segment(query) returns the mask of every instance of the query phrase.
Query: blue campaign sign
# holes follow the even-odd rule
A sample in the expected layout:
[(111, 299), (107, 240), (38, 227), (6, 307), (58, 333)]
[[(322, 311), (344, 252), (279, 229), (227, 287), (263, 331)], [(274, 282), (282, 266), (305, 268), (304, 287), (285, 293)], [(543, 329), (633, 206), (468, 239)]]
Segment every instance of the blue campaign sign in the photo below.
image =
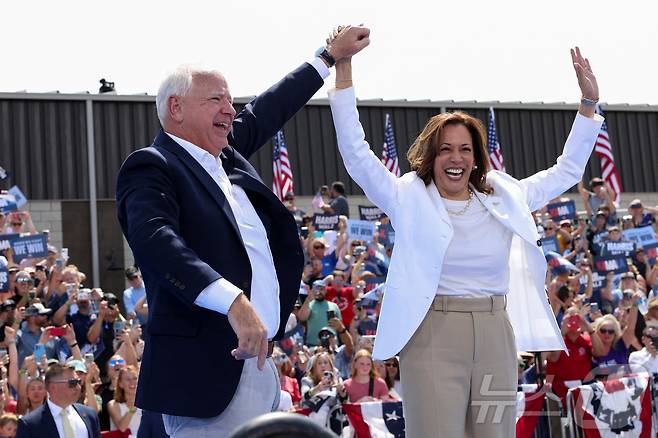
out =
[(644, 246), (644, 251), (651, 265), (655, 265), (657, 261), (658, 257), (658, 242), (653, 242), (655, 243), (651, 243)]
[(9, 281), (8, 268), (5, 266), (1, 267), (0, 268), (0, 292), (8, 292), (9, 288)]
[[(596, 271), (592, 271), (592, 288), (593, 292), (598, 291), (603, 288), (606, 284), (606, 276)], [(586, 277), (581, 277), (584, 278)]]
[(601, 246), (601, 256), (612, 256), (623, 255), (627, 257), (634, 253), (636, 246), (635, 242), (629, 241), (604, 241)]
[(609, 235), (608, 231), (603, 231), (594, 235), (592, 239), (592, 246), (591, 250), (594, 255), (600, 255), (602, 248), (602, 244), (604, 240)]
[(14, 196), (9, 194), (0, 195), (0, 212), (5, 213), (16, 211), (18, 207)]
[(629, 270), (627, 261), (625, 255), (617, 255), (619, 256), (599, 257), (594, 257), (594, 269), (598, 272), (605, 276), (607, 273), (612, 272), (616, 274), (626, 273)]
[(331, 215), (315, 214), (313, 217), (313, 224), (317, 231), (338, 230), (339, 215)]
[(545, 256), (548, 252), (552, 252), (559, 253), (559, 248), (558, 241), (556, 236), (550, 236), (552, 237), (541, 238), (542, 249)]
[(623, 236), (628, 240), (635, 242), (638, 248), (644, 247), (647, 244), (658, 242), (655, 231), (651, 225), (642, 227), (627, 229), (622, 232)]
[(0, 251), (8, 250), (11, 246), (11, 242), (16, 239), (20, 237), (20, 235), (16, 233), (11, 233), (13, 234), (0, 234)]
[(348, 233), (351, 240), (363, 240), (369, 242), (373, 240), (376, 230), (376, 223), (366, 220), (356, 220), (348, 219)]
[(379, 207), (358, 205), (359, 212), (359, 216), (361, 220), (368, 221), (377, 221), (381, 219), (385, 215)]
[(14, 260), (17, 263), (26, 258), (35, 258), (46, 257), (48, 253), (47, 250), (47, 235), (43, 233), (41, 234), (22, 237), (15, 239), (11, 242), (11, 246)]
[(577, 218), (575, 203), (573, 200), (568, 201), (550, 204), (547, 206), (547, 210), (552, 219), (557, 222), (567, 219), (572, 220)]
[(8, 191), (8, 193), (14, 196), (17, 207), (20, 208), (25, 205), (28, 201), (27, 199), (18, 187), (19, 186), (12, 186)]

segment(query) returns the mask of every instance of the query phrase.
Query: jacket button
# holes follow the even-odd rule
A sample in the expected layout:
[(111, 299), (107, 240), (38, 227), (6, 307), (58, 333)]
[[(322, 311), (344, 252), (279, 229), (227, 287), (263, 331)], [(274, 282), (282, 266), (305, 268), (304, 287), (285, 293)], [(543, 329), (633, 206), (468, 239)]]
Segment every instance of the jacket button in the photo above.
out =
[(542, 246), (542, 242), (540, 238), (538, 241), (537, 239), (537, 246), (540, 247)]

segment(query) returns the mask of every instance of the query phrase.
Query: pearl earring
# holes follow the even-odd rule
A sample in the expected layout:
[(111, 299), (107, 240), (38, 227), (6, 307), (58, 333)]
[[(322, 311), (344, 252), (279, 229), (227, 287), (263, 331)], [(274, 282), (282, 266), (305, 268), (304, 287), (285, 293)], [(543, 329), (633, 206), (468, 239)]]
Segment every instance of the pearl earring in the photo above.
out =
[(473, 169), (477, 169), (478, 167), (479, 166), (475, 165), (474, 164)]

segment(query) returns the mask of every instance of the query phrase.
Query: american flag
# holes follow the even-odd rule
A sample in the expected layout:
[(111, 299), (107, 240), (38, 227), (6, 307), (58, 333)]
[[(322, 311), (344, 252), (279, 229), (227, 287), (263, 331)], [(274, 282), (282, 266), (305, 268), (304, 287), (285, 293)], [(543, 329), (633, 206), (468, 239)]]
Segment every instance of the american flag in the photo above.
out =
[[(603, 180), (608, 183), (614, 193), (614, 202), (618, 207), (620, 200), (620, 195), (622, 191), (620, 177), (614, 162), (614, 158), (608, 133), (607, 124), (604, 119), (603, 124), (597, 138), (595, 146), (595, 153), (599, 156)], [(597, 108), (596, 112), (602, 116), (605, 116), (599, 104)]]
[(290, 163), (288, 158), (287, 149), (285, 145), (284, 134), (280, 129), (274, 139), (273, 166), (273, 191), (281, 201), (287, 193), (293, 191), (293, 177)]
[(488, 147), (489, 157), (491, 165), (494, 170), (506, 171), (500, 145), (498, 141), (496, 132), (495, 123), (495, 119), (493, 107), (489, 107), (488, 134), (488, 141), (487, 139)]
[(389, 171), (399, 177), (400, 175), (400, 171), (396, 147), (393, 129), (390, 115), (386, 113), (385, 120), (384, 143), (381, 160)]

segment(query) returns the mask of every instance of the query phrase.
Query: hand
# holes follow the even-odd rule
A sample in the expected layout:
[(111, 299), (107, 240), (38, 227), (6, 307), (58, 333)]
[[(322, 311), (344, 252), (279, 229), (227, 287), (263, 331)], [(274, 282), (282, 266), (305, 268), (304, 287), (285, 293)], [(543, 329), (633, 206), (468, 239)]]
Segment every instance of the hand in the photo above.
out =
[(101, 301), (99, 307), (99, 311), (98, 316), (100, 319), (104, 319), (107, 315), (109, 310), (107, 301)]
[(91, 364), (87, 365), (87, 374), (86, 378), (88, 383), (91, 383), (95, 381), (99, 380), (100, 372), (100, 371), (97, 365), (93, 362)]
[(15, 342), (16, 340), (16, 331), (10, 326), (5, 326), (4, 330), (5, 338), (5, 342), (9, 343), (11, 342)]
[(22, 306), (16, 309), (15, 317), (15, 320), (20, 324), (25, 318), (25, 308), (26, 307)]
[(124, 343), (130, 343), (130, 334), (128, 330), (126, 329), (123, 330), (117, 334), (117, 340), (118, 340)]
[(334, 329), (338, 333), (342, 332), (345, 328), (345, 327), (341, 320), (335, 317), (336, 318), (332, 318), (328, 321), (328, 325)]
[(258, 369), (262, 370), (264, 367), (268, 348), (267, 331), (252, 305), (244, 294), (240, 294), (231, 305), (228, 312), (228, 319), (231, 326), (238, 338), (238, 348), (234, 349), (231, 353), (236, 360), (244, 360), (253, 357), (258, 357)]
[(349, 25), (344, 27), (340, 26), (330, 37), (327, 41), (327, 50), (337, 62), (342, 60), (349, 61), (351, 57), (369, 45), (370, 42), (369, 37), (370, 31), (368, 28), (360, 26), (351, 26)]
[(599, 100), (599, 90), (595, 75), (593, 73), (588, 59), (582, 56), (579, 47), (574, 48), (576, 49), (571, 49), (571, 56), (574, 69), (576, 73), (582, 97), (592, 100)]
[(63, 337), (69, 345), (74, 344), (76, 341), (76, 336), (72, 324), (67, 324), (61, 327), (65, 329), (65, 332), (63, 336)]
[(50, 334), (50, 330), (54, 328), (53, 326), (47, 326), (43, 331), (40, 338), (38, 343), (43, 344), (45, 344), (52, 339), (52, 335)]
[(37, 367), (35, 358), (34, 354), (33, 354), (26, 357), (25, 357), (23, 365), (24, 367), (27, 371), (29, 376), (35, 376), (37, 371)]

